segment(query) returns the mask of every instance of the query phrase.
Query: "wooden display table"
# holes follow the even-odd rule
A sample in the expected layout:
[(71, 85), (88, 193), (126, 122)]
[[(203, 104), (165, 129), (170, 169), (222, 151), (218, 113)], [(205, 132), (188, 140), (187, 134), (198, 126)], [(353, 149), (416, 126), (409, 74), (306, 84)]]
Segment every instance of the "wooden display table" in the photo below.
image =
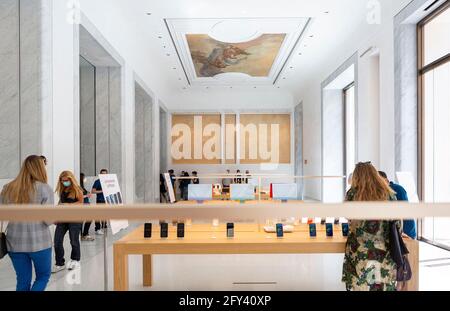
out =
[[(153, 227), (152, 238), (144, 240), (144, 226), (140, 227), (114, 244), (114, 291), (127, 291), (129, 286), (128, 265), (128, 255), (143, 255), (143, 285), (147, 287), (152, 286), (152, 255), (183, 254), (323, 254), (327, 253), (334, 254), (344, 253), (345, 249), (346, 239), (342, 234), (340, 226), (334, 226), (334, 237), (330, 238), (326, 237), (324, 225), (317, 225), (317, 238), (309, 238), (309, 230), (307, 225), (296, 226), (293, 233), (285, 233), (284, 238), (278, 239), (274, 233), (265, 233), (263, 225), (251, 224), (235, 224), (235, 237), (230, 239), (226, 237), (226, 224), (222, 224), (218, 227), (214, 227), (210, 224), (197, 224), (186, 227), (185, 238), (179, 240), (176, 236), (176, 227), (169, 225), (169, 238), (161, 240), (159, 227)], [(418, 241), (405, 240), (410, 252), (409, 258), (413, 273), (413, 278), (408, 284), (408, 290), (418, 290)]]

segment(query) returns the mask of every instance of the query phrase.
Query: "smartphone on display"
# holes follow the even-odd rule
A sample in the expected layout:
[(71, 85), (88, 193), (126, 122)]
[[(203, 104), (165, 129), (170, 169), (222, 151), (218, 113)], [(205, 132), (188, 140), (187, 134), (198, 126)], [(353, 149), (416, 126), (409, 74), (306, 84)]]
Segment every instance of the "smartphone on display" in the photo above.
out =
[(332, 237), (333, 235), (333, 224), (329, 223), (327, 223), (326, 226), (326, 236), (328, 237)]
[(317, 235), (316, 224), (314, 223), (310, 224), (309, 227), (310, 237), (316, 237)]
[(144, 238), (151, 238), (152, 232), (152, 224), (150, 223), (145, 223), (144, 228)]
[(348, 237), (349, 233), (349, 224), (347, 223), (342, 223), (342, 232), (344, 237)]
[(166, 223), (161, 223), (160, 225), (161, 229), (160, 236), (162, 238), (167, 238), (168, 236), (168, 224)]
[(227, 223), (227, 237), (229, 238), (233, 238), (234, 236), (234, 223)]
[(119, 203), (118, 195), (116, 194), (114, 194), (114, 200), (117, 205), (121, 203)]
[(107, 204), (111, 204), (110, 198), (108, 197), (106, 197), (106, 202)]
[(185, 224), (183, 223), (178, 223), (177, 226), (177, 238), (184, 238), (185, 236)]
[(283, 237), (284, 233), (283, 235), (283, 225), (281, 224), (276, 224), (276, 229), (277, 237), (279, 238)]
[(118, 193), (117, 193), (119, 204), (122, 204), (123, 202), (122, 197), (120, 192)]

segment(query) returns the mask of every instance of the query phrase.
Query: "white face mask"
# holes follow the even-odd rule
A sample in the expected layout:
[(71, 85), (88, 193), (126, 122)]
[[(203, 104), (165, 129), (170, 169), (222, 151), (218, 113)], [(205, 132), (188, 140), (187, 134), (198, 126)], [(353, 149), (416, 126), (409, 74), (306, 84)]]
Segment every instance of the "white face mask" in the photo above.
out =
[(83, 181), (84, 184), (87, 183), (87, 178), (84, 178)]

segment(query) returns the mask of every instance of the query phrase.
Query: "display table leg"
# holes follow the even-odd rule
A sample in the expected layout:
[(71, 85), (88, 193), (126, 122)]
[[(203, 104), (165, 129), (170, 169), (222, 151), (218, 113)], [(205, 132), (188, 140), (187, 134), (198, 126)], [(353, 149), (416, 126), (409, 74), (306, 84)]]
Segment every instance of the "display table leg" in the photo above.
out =
[(129, 287), (128, 264), (128, 254), (123, 251), (122, 247), (118, 245), (114, 245), (114, 291), (128, 291)]
[(406, 241), (405, 239), (406, 245), (409, 251), (408, 260), (409, 260), (412, 272), (412, 277), (410, 281), (406, 283), (406, 291), (418, 291), (419, 289), (419, 242), (415, 240), (413, 240), (407, 239)]
[(152, 255), (143, 255), (143, 283), (144, 287), (151, 287), (152, 285)]

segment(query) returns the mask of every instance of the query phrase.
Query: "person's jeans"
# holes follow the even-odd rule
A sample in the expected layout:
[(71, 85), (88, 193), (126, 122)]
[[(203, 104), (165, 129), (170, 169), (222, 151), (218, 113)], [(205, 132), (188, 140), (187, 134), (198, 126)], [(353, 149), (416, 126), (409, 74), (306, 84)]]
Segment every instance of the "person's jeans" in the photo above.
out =
[[(43, 291), (45, 290), (51, 275), (51, 261), (52, 249), (50, 248), (38, 252), (26, 253), (14, 253), (10, 252), (9, 255), (16, 273), (17, 282), (16, 289), (18, 291)], [(32, 279), (32, 270), (34, 264), (34, 266), (36, 277), (33, 285), (31, 285)]]
[(64, 266), (65, 262), (64, 253), (64, 248), (63, 243), (65, 234), (69, 231), (70, 244), (72, 248), (71, 255), (71, 260), (80, 261), (81, 257), (80, 244), (80, 236), (82, 224), (76, 223), (61, 223), (57, 224), (54, 241), (55, 247), (55, 257), (57, 266)]

